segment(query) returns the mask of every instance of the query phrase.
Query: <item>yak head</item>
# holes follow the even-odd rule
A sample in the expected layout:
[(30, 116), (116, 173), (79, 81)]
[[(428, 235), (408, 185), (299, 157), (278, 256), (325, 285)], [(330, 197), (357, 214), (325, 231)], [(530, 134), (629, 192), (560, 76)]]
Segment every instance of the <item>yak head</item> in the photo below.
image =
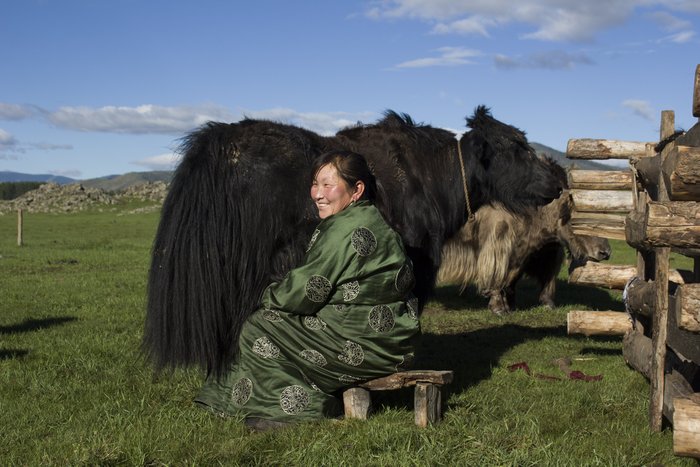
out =
[(586, 235), (575, 233), (572, 223), (573, 200), (569, 191), (565, 190), (560, 197), (551, 203), (552, 209), (558, 211), (557, 220), (557, 236), (560, 243), (566, 247), (571, 256), (571, 268), (576, 267), (586, 263), (588, 261), (593, 261), (597, 262), (609, 259), (611, 252), (611, 247), (607, 239), (600, 237)]
[(470, 130), (463, 135), (459, 142), (470, 183), (480, 186), (481, 190), (475, 193), (472, 203), (479, 207), (485, 199), (498, 201), (508, 210), (517, 213), (523, 213), (527, 208), (545, 205), (559, 197), (565, 186), (549, 164), (543, 161), (529, 144), (523, 131), (492, 118), (489, 108), (479, 106), (472, 117), (467, 118), (467, 124)]

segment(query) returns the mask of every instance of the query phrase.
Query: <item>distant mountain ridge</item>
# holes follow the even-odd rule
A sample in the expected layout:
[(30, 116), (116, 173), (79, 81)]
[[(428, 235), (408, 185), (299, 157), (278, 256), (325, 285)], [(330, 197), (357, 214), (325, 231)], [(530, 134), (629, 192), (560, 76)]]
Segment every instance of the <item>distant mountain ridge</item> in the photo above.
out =
[(67, 184), (76, 182), (74, 179), (67, 177), (48, 174), (30, 174), (7, 171), (0, 171), (0, 182), (51, 182), (61, 184)]
[[(85, 187), (101, 189), (110, 192), (123, 191), (129, 187), (150, 182), (162, 181), (166, 183), (170, 182), (173, 175), (172, 171), (131, 172), (119, 175), (111, 175), (97, 178), (81, 180), (49, 174), (30, 174), (7, 171), (0, 171), (0, 182), (21, 182), (25, 181), (40, 182), (51, 182), (63, 185), (75, 183), (80, 183)], [(538, 154), (546, 154), (565, 168), (573, 166), (579, 169), (594, 170), (619, 170), (612, 166), (589, 160), (577, 160), (567, 159), (565, 153), (532, 141), (531, 145)]]
[(530, 144), (538, 154), (544, 154), (550, 157), (566, 169), (573, 167), (583, 170), (602, 170), (606, 171), (613, 170), (621, 170), (620, 168), (594, 161), (582, 159), (568, 159), (565, 153), (541, 144), (532, 142)]
[(79, 183), (87, 188), (95, 188), (110, 192), (123, 191), (129, 187), (150, 182), (162, 181), (166, 183), (170, 182), (173, 172), (168, 171), (131, 172), (120, 175), (112, 175), (91, 179), (80, 180), (67, 177), (51, 175), (52, 174), (30, 174), (6, 171), (0, 171), (0, 182), (19, 182), (23, 181), (44, 182), (49, 182), (56, 183), (60, 185)]

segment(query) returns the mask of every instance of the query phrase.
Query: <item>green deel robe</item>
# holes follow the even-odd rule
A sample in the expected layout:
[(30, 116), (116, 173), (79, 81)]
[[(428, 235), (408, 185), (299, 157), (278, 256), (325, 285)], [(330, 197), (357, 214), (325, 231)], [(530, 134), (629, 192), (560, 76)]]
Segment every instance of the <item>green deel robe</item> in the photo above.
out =
[(272, 284), (264, 291), (261, 307), (250, 316), (244, 325), (239, 339), (240, 353), (237, 361), (222, 379), (209, 378), (195, 401), (220, 414), (247, 416), (283, 421), (297, 421), (336, 416), (342, 413), (339, 391), (357, 382), (390, 374), (409, 367), (420, 328), (417, 313), (417, 300), (410, 294), (414, 281), (413, 271), (399, 235), (388, 226), (376, 208), (368, 201), (360, 201), (321, 221), (311, 238), (303, 264), (292, 270), (281, 282)]

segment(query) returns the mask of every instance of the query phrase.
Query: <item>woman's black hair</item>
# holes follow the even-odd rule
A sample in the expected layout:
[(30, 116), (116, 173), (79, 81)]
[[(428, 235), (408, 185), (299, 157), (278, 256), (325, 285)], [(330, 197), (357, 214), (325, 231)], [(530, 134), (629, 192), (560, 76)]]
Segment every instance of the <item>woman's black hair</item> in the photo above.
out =
[(350, 151), (331, 151), (320, 155), (313, 163), (311, 173), (311, 183), (315, 179), (320, 169), (324, 166), (330, 164), (335, 168), (340, 178), (352, 188), (358, 181), (362, 181), (365, 186), (364, 192), (360, 199), (365, 199), (374, 202), (377, 195), (377, 190), (376, 179), (370, 170), (366, 159), (360, 154)]

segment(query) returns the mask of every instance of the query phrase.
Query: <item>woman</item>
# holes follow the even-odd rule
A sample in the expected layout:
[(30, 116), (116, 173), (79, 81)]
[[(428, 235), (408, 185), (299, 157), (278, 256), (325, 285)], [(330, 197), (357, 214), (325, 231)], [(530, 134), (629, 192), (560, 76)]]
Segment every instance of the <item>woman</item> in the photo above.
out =
[(343, 410), (338, 396), (340, 391), (355, 383), (389, 374), (406, 367), (412, 361), (415, 338), (420, 331), (416, 310), (417, 302), (410, 293), (414, 281), (410, 261), (406, 255), (399, 235), (389, 227), (373, 204), (376, 194), (376, 183), (363, 156), (350, 152), (331, 152), (320, 156), (314, 164), (312, 173), (311, 196), (318, 209), (321, 220), (311, 238), (303, 264), (289, 272), (283, 280), (272, 284), (264, 291), (260, 308), (246, 321), (239, 339), (239, 356), (237, 362), (223, 378), (210, 377), (195, 401), (222, 415), (243, 415), (248, 426), (261, 429), (292, 422), (338, 416)]

